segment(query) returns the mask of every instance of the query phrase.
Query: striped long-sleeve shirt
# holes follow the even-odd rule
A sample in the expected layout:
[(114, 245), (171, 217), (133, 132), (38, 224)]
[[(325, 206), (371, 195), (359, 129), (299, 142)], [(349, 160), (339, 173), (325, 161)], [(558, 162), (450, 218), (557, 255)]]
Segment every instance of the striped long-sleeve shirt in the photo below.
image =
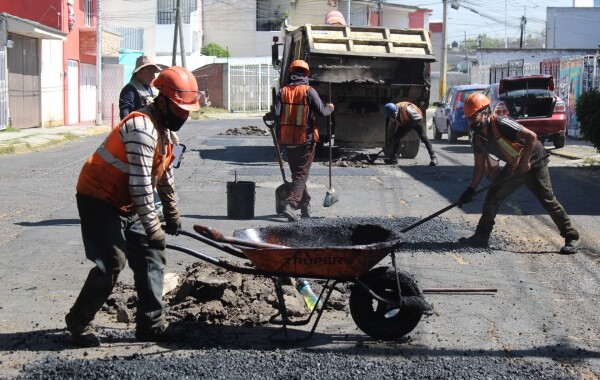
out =
[(161, 229), (159, 219), (155, 209), (153, 190), (155, 186), (163, 204), (165, 217), (174, 216), (177, 212), (174, 190), (173, 171), (171, 167), (167, 168), (160, 178), (152, 178), (152, 167), (156, 164), (154, 160), (156, 151), (158, 151), (158, 157), (166, 155), (168, 145), (172, 143), (171, 135), (168, 130), (161, 131), (155, 127), (150, 118), (141, 116), (137, 116), (129, 120), (122, 125), (120, 133), (125, 147), (130, 168), (129, 177), (129, 189), (135, 211), (139, 216), (141, 222), (148, 233)]

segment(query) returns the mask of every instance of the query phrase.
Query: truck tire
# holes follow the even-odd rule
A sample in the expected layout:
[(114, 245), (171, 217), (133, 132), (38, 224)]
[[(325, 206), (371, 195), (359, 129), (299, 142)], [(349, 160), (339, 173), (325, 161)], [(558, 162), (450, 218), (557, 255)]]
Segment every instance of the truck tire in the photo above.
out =
[[(409, 333), (415, 328), (421, 319), (422, 313), (411, 310), (400, 309), (394, 316), (387, 314), (398, 308), (397, 304), (381, 302), (377, 300), (362, 287), (358, 285), (354, 285), (351, 291), (349, 302), (350, 311), (352, 318), (359, 329), (373, 338), (389, 341), (396, 340)], [(398, 288), (395, 271), (392, 267), (383, 266), (372, 269), (360, 280), (377, 295), (392, 300), (399, 300)], [(417, 296), (422, 297), (422, 293), (412, 275), (403, 271), (398, 271), (401, 292), (402, 296)]]
[(435, 141), (437, 141), (441, 140), (442, 136), (442, 132), (440, 132), (434, 120), (433, 125), (433, 137)]
[(401, 141), (402, 145), (400, 149), (400, 154), (402, 158), (406, 158), (411, 159), (416, 157), (418, 153), (420, 145), (420, 140), (410, 140), (406, 141)]
[(453, 144), (457, 142), (457, 137), (456, 133), (453, 133), (451, 124), (448, 124), (448, 130), (447, 135), (448, 133), (448, 139), (449, 143), (453, 143)]
[(563, 148), (565, 145), (566, 140), (566, 136), (563, 134), (554, 134), (552, 137), (554, 147), (557, 148)]

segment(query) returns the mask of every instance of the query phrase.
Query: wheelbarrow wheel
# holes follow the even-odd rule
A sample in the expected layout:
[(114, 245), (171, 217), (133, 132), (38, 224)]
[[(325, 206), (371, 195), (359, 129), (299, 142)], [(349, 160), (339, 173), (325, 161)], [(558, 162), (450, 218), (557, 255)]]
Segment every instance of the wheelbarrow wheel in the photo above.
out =
[[(376, 299), (360, 285), (355, 285), (350, 293), (349, 305), (352, 318), (360, 330), (375, 339), (386, 340), (396, 340), (409, 333), (416, 327), (422, 316), (421, 312), (399, 308), (397, 302), (393, 303), (382, 302)], [(394, 300), (399, 300), (398, 290), (395, 271), (393, 267), (378, 267), (371, 270), (364, 276), (360, 280), (368, 286), (374, 293), (383, 298)], [(398, 271), (401, 292), (403, 296), (422, 296), (422, 293), (412, 275), (403, 271)]]

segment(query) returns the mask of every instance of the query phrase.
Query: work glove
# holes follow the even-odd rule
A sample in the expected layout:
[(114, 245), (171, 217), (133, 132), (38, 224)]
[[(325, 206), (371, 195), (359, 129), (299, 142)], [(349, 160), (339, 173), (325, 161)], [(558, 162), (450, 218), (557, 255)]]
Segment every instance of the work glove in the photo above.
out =
[(471, 202), (473, 198), (473, 195), (475, 191), (476, 190), (469, 186), (461, 195), (459, 199), (459, 208), (463, 208), (462, 207), (463, 204)]
[(164, 250), (166, 248), (165, 231), (164, 231), (160, 228), (152, 232), (147, 233), (148, 247), (160, 250)]
[(167, 218), (165, 228), (164, 226), (164, 231), (168, 234), (177, 236), (179, 233), (181, 229), (181, 222), (178, 216), (175, 217)]

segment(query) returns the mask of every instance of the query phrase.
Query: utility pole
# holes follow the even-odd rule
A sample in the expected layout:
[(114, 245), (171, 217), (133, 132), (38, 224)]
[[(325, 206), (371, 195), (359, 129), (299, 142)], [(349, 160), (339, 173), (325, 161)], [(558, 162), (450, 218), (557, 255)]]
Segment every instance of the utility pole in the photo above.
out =
[(520, 49), (522, 49), (523, 45), (523, 43), (524, 31), (527, 20), (526, 20), (525, 16), (522, 16), (521, 21), (521, 25), (520, 23), (521, 28), (520, 41)]
[(102, 125), (102, 29), (101, 6), (101, 0), (97, 0), (97, 25), (96, 42), (97, 46), (96, 55), (96, 96), (97, 100), (96, 111), (96, 116), (95, 125), (99, 126)]
[(468, 58), (468, 49), (466, 35), (466, 31), (464, 31), (464, 39), (465, 57), (465, 67), (468, 74), (470, 71), (470, 70)]
[(178, 4), (178, 9), (177, 13), (179, 29), (180, 48), (181, 58), (181, 65), (182, 67), (186, 67), (186, 56), (184, 42), (183, 27), (182, 16), (180, 6), (180, 1), (182, 0), (177, 0)]
[(509, 48), (508, 47), (507, 32), (507, 1), (505, 0), (505, 49)]
[(180, 0), (177, 0), (175, 20), (174, 31), (173, 49), (172, 54), (172, 66), (176, 65), (177, 46), (178, 32), (179, 28), (178, 28), (180, 8)]
[(443, 21), (441, 49), (442, 49), (442, 57), (440, 65), (439, 95), (440, 101), (445, 94), (446, 88), (446, 75), (447, 53), (446, 47), (447, 15), (447, 0), (443, 0)]

